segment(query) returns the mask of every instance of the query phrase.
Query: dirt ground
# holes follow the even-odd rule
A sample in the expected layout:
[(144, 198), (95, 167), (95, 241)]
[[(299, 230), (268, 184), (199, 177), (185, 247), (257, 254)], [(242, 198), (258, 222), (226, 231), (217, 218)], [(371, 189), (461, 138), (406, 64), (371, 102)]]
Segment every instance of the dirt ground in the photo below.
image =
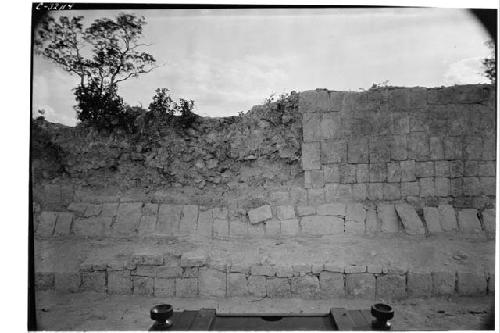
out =
[[(322, 300), (229, 298), (223, 299), (209, 299), (165, 298), (130, 296), (112, 296), (94, 293), (62, 294), (46, 291), (37, 294), (37, 323), (40, 330), (138, 330), (147, 330), (152, 324), (149, 314), (150, 308), (156, 304), (166, 302), (174, 305), (174, 310), (194, 310), (204, 308), (216, 309), (217, 313), (327, 313), (331, 307), (341, 307), (351, 309), (368, 308), (374, 301), (345, 299)], [(475, 330), (486, 329), (487, 322), (493, 312), (494, 296), (486, 297), (463, 297), (416, 299), (401, 301), (395, 301), (391, 303), (395, 310), (395, 316), (392, 322), (394, 330)]]

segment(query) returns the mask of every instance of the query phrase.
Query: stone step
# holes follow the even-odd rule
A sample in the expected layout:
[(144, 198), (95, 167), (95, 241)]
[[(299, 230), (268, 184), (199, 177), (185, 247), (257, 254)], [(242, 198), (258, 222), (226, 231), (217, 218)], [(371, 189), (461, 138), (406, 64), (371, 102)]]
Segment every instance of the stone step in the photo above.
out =
[(189, 297), (231, 297), (235, 296), (320, 298), (331, 297), (349, 297), (365, 299), (382, 298), (386, 299), (443, 295), (483, 295), (494, 292), (494, 241), (458, 240), (440, 236), (416, 239), (408, 236), (369, 237), (337, 235), (317, 238), (299, 238), (280, 240), (263, 239), (259, 240), (215, 241), (184, 240), (156, 241), (151, 240), (102, 242), (94, 241), (36, 241), (35, 264), (38, 290), (49, 289), (66, 292), (93, 291), (112, 294)]
[(43, 211), (36, 215), (35, 222), (36, 238), (65, 237), (108, 238), (138, 238), (195, 235), (211, 239), (226, 239), (301, 236), (333, 235), (337, 234), (374, 235), (384, 233), (402, 233), (412, 235), (427, 235), (443, 233), (470, 235), (474, 234), (492, 238), (495, 234), (495, 210), (456, 209), (449, 205), (440, 205), (436, 207), (426, 207), (417, 211), (413, 206), (403, 203), (365, 203), (353, 202), (347, 203), (337, 202), (314, 205), (264, 205), (251, 209), (220, 207), (206, 207), (195, 205), (158, 204), (149, 202), (97, 203), (74, 202), (70, 204), (65, 211)]

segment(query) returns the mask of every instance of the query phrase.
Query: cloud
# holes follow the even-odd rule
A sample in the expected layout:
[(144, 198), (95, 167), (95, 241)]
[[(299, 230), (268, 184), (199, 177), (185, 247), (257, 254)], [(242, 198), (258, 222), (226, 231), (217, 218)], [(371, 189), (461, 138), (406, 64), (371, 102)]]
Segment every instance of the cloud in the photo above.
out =
[(488, 83), (488, 79), (483, 76), (484, 68), (481, 62), (482, 57), (472, 57), (459, 60), (448, 65), (448, 68), (444, 74), (444, 78), (446, 85), (463, 84)]

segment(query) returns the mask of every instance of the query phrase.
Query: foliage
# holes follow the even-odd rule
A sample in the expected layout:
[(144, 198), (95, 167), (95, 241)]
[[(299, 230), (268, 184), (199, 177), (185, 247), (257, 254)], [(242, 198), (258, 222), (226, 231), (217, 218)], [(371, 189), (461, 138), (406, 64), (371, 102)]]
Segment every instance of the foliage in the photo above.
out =
[(482, 63), (485, 68), (484, 72), (484, 76), (488, 78), (492, 84), (496, 84), (496, 65), (495, 52), (496, 44), (495, 46), (495, 41), (491, 40), (490, 40), (485, 43), (488, 48), (489, 48), (491, 53), (489, 58), (483, 58)]
[(75, 90), (76, 99), (78, 103), (77, 111), (78, 117), (84, 123), (100, 128), (111, 128), (115, 125), (130, 131), (129, 118), (124, 110), (122, 99), (117, 94), (117, 87), (118, 83), (151, 71), (155, 68), (155, 59), (151, 54), (138, 50), (143, 44), (139, 43), (145, 21), (144, 17), (138, 17), (128, 14), (120, 14), (114, 19), (104, 18), (95, 20), (88, 28), (84, 29), (82, 22), (83, 16), (72, 17), (62, 16), (57, 20), (50, 16), (38, 28), (35, 40), (36, 51), (60, 66), (66, 71), (81, 78), (79, 85)]
[(178, 125), (183, 128), (189, 127), (196, 119), (196, 115), (191, 111), (194, 107), (194, 101), (181, 98), (176, 102), (172, 99), (167, 88), (157, 88), (153, 99), (148, 108), (152, 118), (166, 125), (171, 124)]

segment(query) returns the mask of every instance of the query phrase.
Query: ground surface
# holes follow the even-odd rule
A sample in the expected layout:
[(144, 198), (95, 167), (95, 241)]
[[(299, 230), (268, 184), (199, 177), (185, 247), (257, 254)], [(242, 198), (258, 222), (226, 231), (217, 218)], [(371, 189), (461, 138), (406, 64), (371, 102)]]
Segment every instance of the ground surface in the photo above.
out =
[(361, 264), (359, 265), (377, 264), (386, 267), (404, 268), (409, 270), (450, 271), (470, 270), (478, 272), (486, 269), (494, 271), (495, 242), (481, 237), (465, 238), (459, 235), (435, 235), (426, 238), (413, 236), (384, 234), (376, 237), (345, 235), (317, 237), (299, 237), (276, 239), (244, 239), (228, 241), (219, 241), (190, 238), (173, 238), (134, 240), (87, 240), (81, 239), (41, 240), (35, 241), (35, 264), (37, 272), (78, 272), (81, 263), (85, 261), (95, 263), (108, 263), (121, 259), (125, 260), (134, 253), (171, 254), (180, 255), (185, 252), (199, 248), (209, 255), (209, 262), (235, 263), (241, 265), (268, 264), (290, 265), (303, 263), (314, 264), (332, 263), (341, 265)]
[[(214, 299), (162, 298), (131, 296), (112, 296), (94, 293), (60, 294), (53, 292), (40, 292), (37, 296), (37, 319), (40, 330), (145, 330), (151, 326), (152, 322), (149, 317), (149, 309), (156, 304), (166, 302), (173, 304), (176, 310), (195, 310), (203, 308), (212, 308), (221, 313), (327, 313), (331, 307), (342, 307), (352, 309), (368, 308), (373, 302), (363, 300), (341, 299), (324, 300), (278, 299), (261, 299), (239, 298)], [(396, 301), (391, 303), (395, 309), (395, 317), (393, 321), (393, 330), (474, 330), (485, 329), (485, 325), (492, 311), (494, 297), (467, 297), (416, 299), (401, 301)]]

